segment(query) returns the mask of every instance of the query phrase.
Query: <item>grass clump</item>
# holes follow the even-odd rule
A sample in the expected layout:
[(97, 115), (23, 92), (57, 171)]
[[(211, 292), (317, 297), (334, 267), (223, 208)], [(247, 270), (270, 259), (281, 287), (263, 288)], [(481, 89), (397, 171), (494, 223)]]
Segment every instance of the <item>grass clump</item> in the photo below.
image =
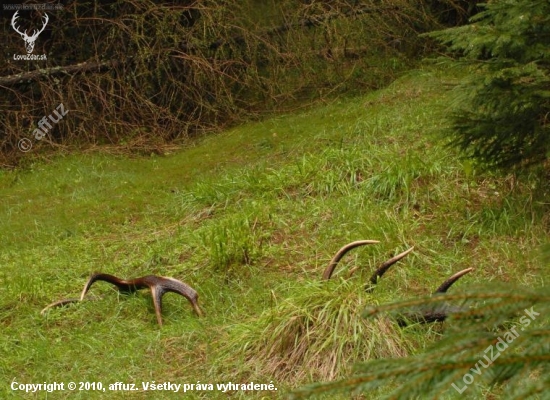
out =
[(226, 218), (215, 225), (210, 225), (205, 232), (201, 232), (201, 237), (204, 245), (208, 250), (210, 257), (210, 263), (213, 269), (217, 271), (230, 272), (232, 266), (241, 265), (251, 265), (255, 259), (259, 256), (261, 243), (255, 230), (255, 223), (242, 215), (237, 215)]
[(414, 340), (388, 318), (365, 319), (361, 315), (366, 306), (390, 300), (374, 294), (367, 294), (362, 285), (358, 285), (356, 280), (335, 279), (327, 281), (317, 281), (293, 284), (289, 291), (288, 297), (279, 300), (272, 291), (272, 304), (257, 317), (231, 328), (229, 343), (223, 350), (227, 359), (234, 359), (234, 354), (240, 354), (239, 365), (246, 365), (257, 374), (273, 377), (275, 380), (294, 383), (306, 380), (321, 381), (331, 380), (345, 375), (353, 364), (360, 360), (403, 357), (414, 351)]

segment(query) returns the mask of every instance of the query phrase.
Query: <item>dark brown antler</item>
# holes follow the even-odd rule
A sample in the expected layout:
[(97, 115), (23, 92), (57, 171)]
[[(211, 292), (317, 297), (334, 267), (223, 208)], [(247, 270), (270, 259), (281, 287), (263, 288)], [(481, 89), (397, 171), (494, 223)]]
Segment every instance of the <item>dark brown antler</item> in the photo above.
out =
[[(450, 306), (447, 304), (436, 304), (434, 305), (430, 305), (426, 307), (422, 307), (416, 311), (406, 313), (404, 316), (397, 319), (398, 324), (403, 327), (408, 325), (409, 322), (425, 324), (435, 322), (443, 322), (450, 314), (462, 311), (463, 309), (459, 307)], [(435, 294), (444, 293), (459, 279), (463, 276), (474, 270), (474, 268), (467, 268), (455, 274), (441, 284), (434, 293)]]
[(455, 274), (448, 279), (440, 285), (436, 291), (433, 293), (446, 293), (449, 288), (460, 278), (464, 275), (472, 271), (473, 271), (474, 268), (467, 268)]
[(403, 258), (411, 252), (414, 248), (414, 246), (409, 249), (393, 257), (382, 264), (378, 268), (371, 277), (370, 280), (365, 289), (367, 292), (371, 292), (374, 288), (378, 281), (389, 268), (394, 264)]
[(329, 264), (326, 268), (323, 274), (323, 280), (329, 280), (333, 274), (334, 270), (338, 263), (345, 254), (354, 248), (365, 245), (370, 244), (374, 244), (379, 243), (379, 241), (373, 240), (358, 240), (360, 241), (355, 241), (348, 244), (342, 247), (335, 255), (332, 259)]
[(150, 275), (144, 277), (128, 280), (124, 280), (110, 274), (94, 273), (90, 277), (86, 283), (79, 299), (65, 299), (52, 303), (42, 310), (42, 314), (49, 308), (83, 300), (86, 294), (94, 282), (99, 281), (104, 281), (116, 285), (119, 291), (131, 293), (144, 288), (149, 288), (152, 295), (158, 323), (162, 327), (162, 297), (165, 293), (170, 292), (178, 293), (188, 299), (198, 316), (204, 315), (198, 305), (198, 295), (196, 291), (186, 284), (173, 278)]

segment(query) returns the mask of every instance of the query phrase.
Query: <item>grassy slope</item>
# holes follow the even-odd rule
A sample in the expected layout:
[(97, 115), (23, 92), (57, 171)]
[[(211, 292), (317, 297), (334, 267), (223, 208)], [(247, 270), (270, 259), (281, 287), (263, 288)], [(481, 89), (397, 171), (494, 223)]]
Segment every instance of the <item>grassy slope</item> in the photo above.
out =
[[(538, 244), (548, 240), (548, 215), (528, 193), (509, 179), (466, 176), (454, 152), (442, 148), (436, 137), (450, 97), (444, 84), (454, 82), (450, 72), (417, 71), (384, 90), (359, 98), (340, 100), (309, 111), (243, 126), (203, 140), (193, 148), (163, 157), (131, 159), (101, 155), (72, 155), (20, 171), (0, 173), (0, 329), (0, 398), (14, 396), (8, 387), (13, 378), (22, 383), (89, 381), (138, 383), (145, 381), (184, 383), (267, 382), (272, 380), (281, 390), (267, 397), (278, 397), (285, 388), (322, 376), (297, 364), (284, 381), (265, 373), (270, 360), (245, 356), (240, 350), (249, 338), (274, 335), (262, 327), (257, 317), (285, 299), (302, 296), (306, 283), (318, 281), (327, 262), (343, 243), (358, 239), (379, 239), (381, 244), (353, 251), (338, 268), (336, 276), (343, 277), (355, 264), (363, 267), (350, 281), (360, 293), (363, 282), (378, 262), (411, 245), (417, 246), (413, 255), (389, 272), (377, 289), (376, 297), (356, 301), (384, 301), (429, 293), (449, 274), (472, 265), (477, 271), (456, 285), (493, 280), (531, 285), (542, 285), (541, 263), (537, 261)], [(40, 308), (54, 300), (78, 295), (89, 273), (98, 270), (129, 278), (153, 273), (179, 278), (197, 288), (207, 318), (196, 319), (185, 299), (170, 294), (165, 297), (164, 328), (158, 328), (148, 293), (121, 297), (106, 284), (98, 283), (90, 293), (104, 298), (49, 312), (47, 318), (39, 315)], [(110, 398), (147, 398), (147, 393), (109, 393)], [(70, 398), (88, 398), (95, 393), (81, 392)], [(173, 393), (157, 393), (156, 398), (176, 398)], [(417, 333), (411, 332), (417, 345), (423, 344)], [(361, 359), (357, 352), (346, 359)], [(247, 337), (246, 329), (258, 330)], [(69, 396), (65, 391), (54, 398)], [(195, 391), (191, 397), (205, 396)]]

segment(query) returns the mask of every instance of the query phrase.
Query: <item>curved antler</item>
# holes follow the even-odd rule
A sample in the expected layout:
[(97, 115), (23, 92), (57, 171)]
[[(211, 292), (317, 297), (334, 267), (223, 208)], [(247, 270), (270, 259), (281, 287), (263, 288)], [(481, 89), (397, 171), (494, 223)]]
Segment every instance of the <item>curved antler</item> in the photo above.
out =
[(41, 310), (40, 315), (44, 315), (47, 310), (51, 308), (57, 307), (76, 302), (82, 301), (78, 298), (70, 298), (68, 299), (62, 299), (55, 302), (51, 303)]
[(131, 293), (144, 288), (149, 288), (151, 292), (158, 323), (162, 327), (162, 298), (165, 293), (172, 292), (182, 295), (190, 302), (194, 310), (198, 316), (202, 316), (203, 314), (198, 304), (198, 295), (196, 291), (188, 285), (180, 281), (173, 278), (150, 275), (139, 278), (128, 280), (121, 279), (109, 274), (99, 273), (93, 273), (86, 283), (79, 299), (65, 299), (54, 302), (44, 308), (41, 312), (42, 315), (49, 308), (60, 306), (74, 302), (82, 301), (84, 297), (94, 282), (99, 281), (109, 282), (117, 287), (119, 291)]
[(414, 246), (407, 250), (393, 257), (380, 265), (376, 271), (374, 272), (369, 281), (370, 282), (365, 289), (368, 292), (372, 291), (374, 287), (377, 283), (379, 279), (384, 275), (391, 266), (403, 258), (411, 252), (414, 248)]
[(470, 272), (474, 270), (474, 268), (468, 268), (458, 272), (445, 281), (438, 287), (434, 293), (446, 293), (449, 288), (459, 279), (463, 276)]
[(342, 247), (334, 256), (326, 268), (323, 274), (323, 280), (329, 280), (333, 274), (334, 270), (338, 263), (345, 254), (354, 248), (365, 245), (370, 244), (376, 244), (380, 241), (372, 240), (358, 240), (360, 241), (355, 241), (348, 244)]
[(11, 22), (13, 29), (22, 36), (26, 36), (26, 31), (24, 32), (19, 31), (18, 27), (15, 24), (16, 21), (18, 17), (18, 11), (16, 11), (13, 16)]
[[(399, 326), (407, 326), (409, 321), (423, 324), (435, 322), (443, 322), (450, 314), (459, 312), (463, 310), (462, 308), (454, 306), (450, 306), (444, 303), (437, 304), (431, 305), (425, 308), (421, 308), (416, 311), (404, 314), (404, 318), (400, 316), (397, 320)], [(433, 294), (444, 293), (459, 279), (463, 276), (474, 270), (474, 268), (468, 268), (454, 274), (440, 285), (438, 288)]]

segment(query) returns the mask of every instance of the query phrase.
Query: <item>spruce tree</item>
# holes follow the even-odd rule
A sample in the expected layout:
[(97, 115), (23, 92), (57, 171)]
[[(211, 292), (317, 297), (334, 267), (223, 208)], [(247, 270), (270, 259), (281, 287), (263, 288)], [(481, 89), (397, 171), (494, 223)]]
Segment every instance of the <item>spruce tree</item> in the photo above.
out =
[(434, 32), (429, 35), (445, 45), (458, 59), (458, 63), (472, 66), (472, 74), (458, 88), (458, 96), (450, 114), (450, 143), (462, 150), (467, 158), (488, 169), (495, 169), (505, 172), (535, 165), (545, 164), (550, 157), (550, 0), (497, 0), (484, 5), (484, 10), (472, 18), (469, 25)]
[[(296, 390), (292, 395), (293, 400), (326, 394), (330, 399), (337, 392), (361, 394), (370, 399), (444, 399), (461, 398), (468, 399), (495, 398), (525, 400), (526, 399), (550, 399), (550, 295), (547, 288), (532, 289), (505, 285), (492, 285), (467, 289), (464, 293), (439, 295), (424, 299), (418, 299), (370, 308), (364, 313), (367, 318), (391, 318), (391, 313), (404, 313), (419, 306), (432, 306), (443, 301), (461, 304), (463, 310), (452, 315), (444, 324), (445, 331), (442, 339), (421, 353), (405, 358), (398, 358), (373, 360), (357, 366), (353, 375), (338, 381), (316, 384)], [(417, 329), (429, 333), (425, 325), (408, 326), (411, 335)]]

